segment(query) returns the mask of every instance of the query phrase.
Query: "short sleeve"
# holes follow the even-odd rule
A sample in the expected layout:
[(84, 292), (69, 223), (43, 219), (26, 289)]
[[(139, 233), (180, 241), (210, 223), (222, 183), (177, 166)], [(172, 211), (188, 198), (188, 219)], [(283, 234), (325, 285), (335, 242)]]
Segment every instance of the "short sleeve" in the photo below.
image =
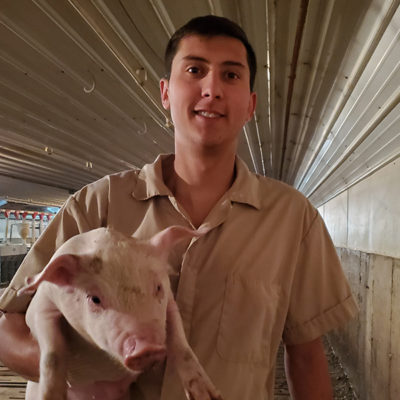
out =
[(347, 280), (345, 276), (334, 246), (322, 219), (316, 210), (315, 216), (301, 243), (296, 270), (291, 288), (289, 308), (283, 335), (283, 339), (286, 344), (300, 344), (316, 339), (327, 332), (342, 325), (357, 314), (358, 308), (353, 297)]

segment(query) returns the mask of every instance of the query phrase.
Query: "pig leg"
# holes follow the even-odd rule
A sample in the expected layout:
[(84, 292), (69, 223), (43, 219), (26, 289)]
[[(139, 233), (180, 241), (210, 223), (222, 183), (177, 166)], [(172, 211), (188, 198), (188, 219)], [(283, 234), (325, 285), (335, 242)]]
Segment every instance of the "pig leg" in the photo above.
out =
[(46, 335), (39, 334), (38, 339), (41, 351), (40, 364), (40, 378), (39, 385), (40, 399), (47, 400), (62, 400), (66, 399), (66, 367), (65, 344), (64, 339), (60, 331), (59, 323), (61, 318), (44, 320), (40, 328), (46, 331)]
[(37, 293), (28, 309), (27, 316), (26, 315), (28, 325), (38, 341), (40, 349), (40, 369), (39, 392), (39, 399), (44, 400), (65, 400), (67, 387), (66, 384), (66, 344), (65, 339), (62, 334), (62, 329), (61, 324), (64, 323), (61, 313), (49, 299), (41, 293)]
[(196, 356), (187, 342), (178, 308), (171, 292), (167, 310), (167, 346), (168, 358), (173, 362), (174, 366), (177, 371), (180, 378), (188, 400), (223, 400), (221, 396), (200, 364)]

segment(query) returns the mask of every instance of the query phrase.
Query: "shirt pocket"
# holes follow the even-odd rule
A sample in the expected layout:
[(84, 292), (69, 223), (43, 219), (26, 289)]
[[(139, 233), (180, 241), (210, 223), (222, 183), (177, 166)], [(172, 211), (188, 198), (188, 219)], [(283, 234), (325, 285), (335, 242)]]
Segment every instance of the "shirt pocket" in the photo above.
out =
[[(220, 357), (227, 361), (266, 366), (270, 363), (271, 347), (273, 343), (280, 341), (282, 332), (278, 332), (277, 325), (279, 325), (277, 320), (280, 292), (279, 286), (271, 284), (266, 285), (259, 280), (238, 276), (231, 274), (226, 281), (222, 311), (218, 330), (217, 351)], [(276, 337), (272, 337), (274, 333)]]

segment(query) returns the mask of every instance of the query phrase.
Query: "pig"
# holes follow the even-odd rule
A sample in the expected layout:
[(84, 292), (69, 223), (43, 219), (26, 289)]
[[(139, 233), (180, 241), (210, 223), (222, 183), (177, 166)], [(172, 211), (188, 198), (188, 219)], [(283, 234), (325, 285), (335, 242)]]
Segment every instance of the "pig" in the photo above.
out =
[(167, 257), (169, 250), (182, 239), (201, 236), (204, 232), (173, 225), (145, 241), (129, 237), (109, 228), (99, 228), (73, 237), (60, 246), (42, 272), (26, 279), (26, 284), (18, 293), (35, 293), (26, 313), (26, 322), (40, 346), (40, 382), (27, 382), (26, 400), (82, 400), (87, 399), (118, 400), (129, 399), (129, 387), (143, 371), (163, 362), (166, 356), (170, 358), (181, 380), (186, 396), (189, 400), (222, 400), (221, 396), (200, 364), (186, 339), (181, 318), (169, 284)]

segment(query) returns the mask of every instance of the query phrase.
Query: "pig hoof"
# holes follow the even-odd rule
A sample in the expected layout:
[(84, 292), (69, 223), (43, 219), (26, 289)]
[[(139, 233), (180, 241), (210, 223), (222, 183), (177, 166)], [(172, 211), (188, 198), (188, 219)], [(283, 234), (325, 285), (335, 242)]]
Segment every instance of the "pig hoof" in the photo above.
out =
[(201, 380), (195, 378), (188, 382), (187, 387), (185, 389), (185, 393), (188, 400), (223, 400), (222, 396), (221, 396), (217, 390), (211, 387)]
[(185, 391), (186, 396), (188, 400), (223, 400), (222, 396), (220, 395), (204, 394), (200, 396), (188, 391)]

